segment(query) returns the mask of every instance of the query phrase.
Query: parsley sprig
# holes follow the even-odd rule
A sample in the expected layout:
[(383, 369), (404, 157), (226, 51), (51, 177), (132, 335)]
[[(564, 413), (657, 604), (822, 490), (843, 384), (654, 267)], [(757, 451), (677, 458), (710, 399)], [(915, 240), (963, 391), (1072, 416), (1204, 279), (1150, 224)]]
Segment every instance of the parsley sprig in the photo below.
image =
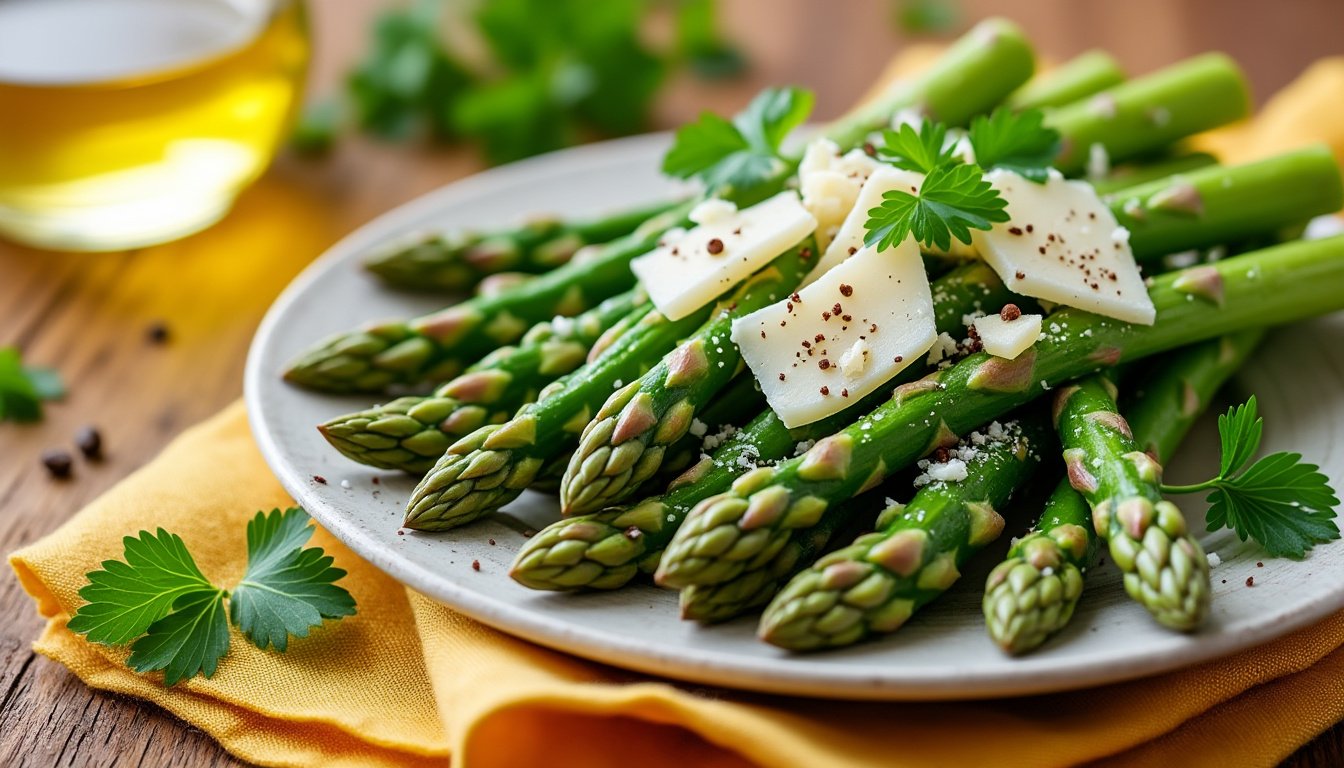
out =
[(986, 170), (1001, 169), (1013, 172), (1037, 183), (1043, 183), (1048, 177), (1049, 169), (1061, 146), (1061, 137), (1057, 131), (1044, 125), (1044, 114), (1039, 110), (1026, 110), (1019, 112), (999, 108), (989, 116), (977, 116), (972, 122), (967, 135), (977, 163)]
[(883, 132), (880, 143), (873, 146), (875, 156), (895, 167), (926, 175), (920, 189), (913, 193), (895, 189), (885, 193), (882, 204), (867, 213), (865, 245), (884, 251), (911, 235), (921, 244), (947, 250), (953, 237), (969, 245), (971, 229), (989, 230), (993, 223), (1007, 221), (1006, 203), (983, 177), (986, 169), (1006, 169), (1037, 183), (1045, 182), (1060, 145), (1059, 133), (1044, 125), (1044, 116), (1038, 109), (1015, 112), (999, 109), (988, 117), (977, 116), (966, 135), (976, 162), (970, 163), (956, 151), (956, 142), (949, 142), (948, 127), (925, 118), (917, 128), (909, 122)]
[(1163, 485), (1163, 491), (1171, 493), (1191, 493), (1209, 491), (1206, 520), (1208, 532), (1230, 527), (1241, 540), (1255, 539), (1270, 555), (1300, 559), (1313, 545), (1340, 538), (1340, 532), (1334, 521), (1339, 500), (1318, 466), (1303, 462), (1301, 454), (1285, 452), (1271, 454), (1246, 467), (1260, 447), (1264, 421), (1259, 417), (1256, 399), (1252, 396), (1247, 403), (1231, 409), (1217, 420), (1222, 452), (1219, 475), (1202, 483), (1181, 486)]
[(946, 145), (947, 127), (925, 119), (917, 130), (908, 124), (884, 132), (881, 146), (873, 147), (877, 157), (899, 168), (925, 174), (925, 178), (918, 191), (890, 190), (884, 193), (882, 203), (867, 212), (865, 245), (880, 251), (895, 246), (911, 235), (922, 245), (948, 249), (953, 237), (964, 243), (970, 244), (970, 229), (988, 230), (994, 222), (1007, 221), (1006, 202), (983, 177), (983, 168), (967, 162)]
[(231, 592), (213, 585), (200, 570), (180, 537), (162, 529), (124, 538), (124, 561), (109, 560), (87, 575), (89, 582), (78, 594), (87, 601), (69, 621), (69, 628), (95, 642), (111, 645), (132, 645), (127, 664), (139, 674), (162, 669), (166, 686), (200, 674), (211, 678), (229, 647), (229, 619), (257, 648), (286, 651), (289, 637), (304, 637), (325, 619), (336, 619), (355, 614), (355, 600), (345, 589), (333, 583), (346, 575), (321, 548), (304, 546), (314, 530), (304, 509), (292, 508), (285, 511), (258, 512), (247, 528), (248, 566), (240, 583)]
[(943, 250), (950, 248), (952, 236), (965, 243), (970, 243), (970, 228), (988, 230), (993, 222), (1007, 221), (1006, 202), (984, 178), (980, 167), (959, 162), (936, 165), (925, 177), (922, 187), (917, 195), (898, 190), (884, 192), (882, 204), (868, 212), (866, 245), (875, 247), (880, 251), (895, 246), (912, 234), (920, 243), (933, 245)]
[(60, 375), (54, 370), (24, 366), (18, 349), (14, 347), (0, 347), (0, 421), (9, 420), (17, 422), (33, 422), (42, 420), (42, 402), (62, 398), (66, 391)]
[(814, 102), (814, 94), (804, 88), (767, 88), (753, 99), (747, 107), (730, 121), (713, 113), (704, 112), (697, 121), (684, 126), (677, 131), (673, 146), (664, 157), (662, 169), (667, 175), (683, 179), (698, 178), (711, 190), (749, 187), (769, 178), (783, 168), (786, 162), (781, 149), (785, 137), (808, 118)]

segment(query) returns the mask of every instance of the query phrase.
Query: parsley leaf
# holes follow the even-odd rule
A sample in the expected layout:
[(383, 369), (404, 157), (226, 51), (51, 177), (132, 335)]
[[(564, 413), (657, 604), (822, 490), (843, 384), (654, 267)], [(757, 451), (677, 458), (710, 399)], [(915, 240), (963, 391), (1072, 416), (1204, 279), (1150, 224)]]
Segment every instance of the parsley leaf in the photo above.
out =
[(796, 87), (766, 88), (752, 100), (744, 111), (736, 114), (732, 122), (752, 147), (761, 152), (771, 151), (778, 154), (783, 141), (791, 131), (805, 122), (814, 105), (815, 97), (812, 91)]
[(1218, 428), (1221, 444), (1221, 457), (1220, 476), (1227, 477), (1241, 469), (1256, 453), (1261, 443), (1263, 432), (1263, 420), (1259, 417), (1257, 399), (1253, 396), (1244, 404), (1236, 407), (1218, 417)]
[(223, 603), (226, 594), (224, 590), (211, 587), (185, 592), (172, 603), (172, 611), (149, 626), (147, 634), (133, 642), (127, 664), (139, 673), (163, 669), (165, 685), (169, 686), (198, 674), (211, 678), (217, 669), (219, 660), (228, 652), (230, 641)]
[(123, 538), (124, 561), (104, 561), (102, 570), (87, 573), (89, 583), (78, 592), (87, 601), (68, 622), (69, 628), (95, 642), (116, 645), (132, 644), (127, 664), (140, 673), (162, 669), (166, 686), (199, 674), (211, 677), (229, 648), (229, 619), (258, 647), (286, 651), (289, 636), (303, 637), (324, 619), (354, 615), (356, 606), (349, 592), (333, 583), (345, 575), (320, 548), (303, 548), (312, 533), (307, 513), (295, 508), (284, 511), (259, 512), (247, 528), (249, 564), (243, 580), (231, 593), (212, 584), (201, 572), (181, 538), (162, 529)]
[(1252, 399), (1220, 416), (1218, 422), (1222, 453), (1220, 475), (1206, 482), (1188, 486), (1163, 486), (1164, 492), (1183, 493), (1212, 490), (1207, 499), (1210, 506), (1206, 516), (1207, 531), (1232, 528), (1243, 542), (1251, 537), (1274, 556), (1301, 559), (1313, 545), (1340, 538), (1334, 508), (1341, 503), (1316, 465), (1303, 462), (1300, 453), (1279, 452), (1264, 457), (1242, 471), (1260, 447), (1264, 422), (1258, 415), (1256, 399)]
[(247, 525), (249, 563), (243, 579), (233, 592), (230, 602), (230, 618), (249, 640), (263, 650), (273, 644), (278, 651), (286, 651), (289, 636), (306, 637), (311, 627), (321, 624), (324, 619), (354, 615), (355, 603), (349, 592), (333, 583), (347, 573), (332, 566), (333, 559), (318, 548), (302, 548), (312, 534), (308, 516), (302, 509), (292, 508), (283, 513), (277, 509), (268, 514), (260, 513)]
[(1034, 182), (1043, 183), (1048, 177), (1048, 171), (1061, 146), (1061, 138), (1057, 131), (1043, 125), (1044, 113), (1034, 109), (1017, 112), (1000, 108), (987, 117), (982, 115), (974, 118), (968, 132), (968, 137), (975, 155), (976, 163), (986, 170), (998, 168), (1014, 172)]
[(87, 576), (89, 583), (78, 592), (86, 602), (70, 620), (68, 626), (72, 631), (86, 635), (90, 641), (114, 645), (125, 644), (146, 632), (153, 623), (167, 614), (177, 599), (190, 593), (214, 589), (196, 565), (181, 538), (160, 528), (155, 535), (141, 530), (139, 538), (128, 536), (123, 539), (125, 562), (109, 560), (102, 563), (103, 570), (90, 572)]
[(898, 168), (926, 174), (932, 172), (936, 167), (952, 161), (952, 147), (945, 147), (947, 132), (946, 126), (925, 119), (918, 130), (908, 123), (901, 124), (898, 129), (884, 130), (882, 144), (876, 147), (877, 157)]
[(917, 196), (900, 190), (884, 192), (882, 205), (868, 211), (866, 246), (875, 247), (880, 251), (895, 246), (911, 234), (919, 243), (945, 250), (950, 248), (952, 236), (965, 243), (970, 243), (970, 228), (988, 230), (993, 222), (1007, 221), (1006, 203), (983, 177), (980, 167), (962, 163), (938, 165), (927, 175)]
[(64, 383), (58, 373), (49, 369), (24, 367), (18, 349), (14, 347), (0, 347), (0, 421), (31, 422), (40, 421), (42, 417), (42, 400), (58, 400), (65, 395)]
[(1301, 454), (1280, 452), (1262, 458), (1240, 475), (1221, 481), (1208, 497), (1207, 529), (1212, 531), (1227, 527), (1233, 529), (1242, 541), (1252, 537), (1272, 555), (1300, 559), (1315, 544), (1339, 538), (1340, 532), (1334, 520), (1338, 499), (1317, 466), (1302, 462)]
[(678, 178), (699, 178), (710, 189), (751, 186), (778, 172), (785, 164), (780, 148), (787, 134), (805, 121), (813, 106), (814, 96), (810, 91), (791, 87), (765, 89), (741, 112), (730, 121), (708, 112), (703, 113), (698, 121), (686, 125), (677, 131), (673, 146), (664, 157), (663, 172)]

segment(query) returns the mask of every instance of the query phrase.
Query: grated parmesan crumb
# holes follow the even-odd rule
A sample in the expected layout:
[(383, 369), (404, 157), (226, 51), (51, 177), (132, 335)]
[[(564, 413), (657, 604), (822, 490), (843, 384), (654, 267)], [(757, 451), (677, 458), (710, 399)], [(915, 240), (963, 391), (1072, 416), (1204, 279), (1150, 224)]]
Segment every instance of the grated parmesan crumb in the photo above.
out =
[(722, 426), (718, 432), (711, 434), (705, 436), (702, 443), (703, 448), (707, 450), (713, 450), (721, 445), (738, 431), (737, 427), (727, 424)]
[(1088, 179), (1094, 181), (1102, 179), (1109, 175), (1110, 169), (1110, 159), (1105, 146), (1100, 143), (1092, 143), (1089, 148), (1086, 172)]
[(915, 479), (914, 486), (919, 487), (936, 481), (947, 482), (959, 482), (968, 478), (968, 471), (966, 462), (959, 458), (949, 458), (946, 462), (938, 464), (929, 464), (921, 475)]

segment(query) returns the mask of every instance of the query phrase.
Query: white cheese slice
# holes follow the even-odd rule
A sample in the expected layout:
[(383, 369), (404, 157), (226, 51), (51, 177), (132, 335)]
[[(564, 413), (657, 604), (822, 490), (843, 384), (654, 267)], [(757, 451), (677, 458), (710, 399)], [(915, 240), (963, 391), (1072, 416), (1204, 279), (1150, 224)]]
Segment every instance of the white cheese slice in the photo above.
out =
[(841, 410), (874, 391), (926, 352), (936, 339), (932, 297), (920, 254), (913, 240), (909, 240), (880, 253), (870, 247), (861, 250), (788, 299), (740, 318), (733, 323), (732, 337), (760, 385), (770, 406), (790, 428), (814, 422)]
[(799, 167), (799, 187), (803, 204), (818, 220), (817, 238), (819, 248), (824, 250), (853, 207), (862, 186), (872, 172), (885, 165), (857, 149), (843, 155), (834, 141), (819, 137), (808, 144)]
[(1127, 230), (1119, 226), (1109, 208), (1086, 182), (1068, 181), (1054, 172), (1044, 184), (1033, 183), (1010, 171), (995, 170), (985, 175), (1005, 200), (1010, 221), (995, 224), (990, 231), (972, 230), (973, 244), (984, 260), (999, 274), (1010, 291), (1133, 323), (1152, 324), (1156, 314), (1129, 246)]
[(865, 224), (868, 219), (868, 211), (881, 205), (883, 196), (886, 192), (897, 189), (914, 193), (923, 181), (923, 176), (917, 173), (883, 165), (871, 173), (861, 187), (842, 224), (829, 244), (825, 248), (821, 259), (804, 281), (805, 286), (814, 282), (829, 271), (864, 248), (866, 233)]
[(1004, 320), (999, 314), (977, 318), (974, 322), (974, 327), (985, 352), (1000, 358), (1014, 359), (1033, 345), (1041, 335), (1042, 316), (1038, 314), (1022, 314), (1012, 321)]
[(684, 233), (667, 233), (654, 250), (632, 261), (631, 267), (657, 309), (670, 319), (680, 319), (703, 307), (801, 241), (816, 229), (816, 220), (802, 205), (796, 192), (785, 191), (752, 207), (730, 213), (711, 211), (706, 222)]

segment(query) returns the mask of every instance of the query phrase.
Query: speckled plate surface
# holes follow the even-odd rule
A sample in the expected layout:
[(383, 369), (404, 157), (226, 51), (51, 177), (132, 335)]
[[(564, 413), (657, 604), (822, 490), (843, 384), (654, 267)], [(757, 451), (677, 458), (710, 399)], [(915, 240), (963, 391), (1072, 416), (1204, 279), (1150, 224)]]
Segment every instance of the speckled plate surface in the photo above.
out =
[[(852, 699), (936, 699), (1017, 695), (1083, 687), (1159, 673), (1263, 643), (1344, 608), (1344, 544), (1324, 545), (1302, 562), (1264, 559), (1226, 532), (1206, 537), (1203, 545), (1222, 559), (1213, 572), (1213, 618), (1201, 632), (1187, 637), (1161, 630), (1125, 596), (1117, 573), (1105, 565), (1089, 575), (1086, 594), (1068, 631), (1025, 659), (1006, 659), (985, 637), (979, 605), (984, 576), (1006, 544), (983, 554), (956, 587), (891, 638), (836, 652), (795, 657), (754, 640), (752, 617), (709, 629), (678, 620), (675, 594), (642, 584), (606, 594), (561, 595), (528, 591), (505, 575), (525, 529), (539, 527), (559, 514), (554, 499), (530, 492), (491, 518), (447, 534), (397, 533), (413, 480), (351, 464), (327, 445), (313, 426), (335, 415), (369, 406), (369, 398), (322, 396), (286, 385), (278, 377), (288, 359), (319, 338), (366, 320), (436, 310), (435, 299), (391, 293), (360, 272), (358, 257), (376, 242), (433, 221), (483, 226), (505, 224), (532, 213), (582, 214), (658, 199), (673, 187), (656, 173), (666, 136), (645, 136), (561, 152), (488, 172), (444, 188), (388, 213), (345, 239), (298, 277), (272, 307), (252, 344), (246, 375), (246, 396), (253, 430), (264, 455), (283, 485), (322, 524), (364, 558), (415, 590), (494, 627), (540, 644), (612, 665), (703, 684), (785, 694)], [(1233, 396), (1257, 393), (1268, 425), (1265, 450), (1296, 450), (1321, 465), (1339, 488), (1344, 469), (1344, 314), (1274, 333), (1247, 370), (1232, 384)], [(1173, 482), (1194, 481), (1216, 466), (1217, 435), (1206, 418), (1170, 467)], [(1202, 516), (1202, 502), (1187, 498), (1187, 511)]]

